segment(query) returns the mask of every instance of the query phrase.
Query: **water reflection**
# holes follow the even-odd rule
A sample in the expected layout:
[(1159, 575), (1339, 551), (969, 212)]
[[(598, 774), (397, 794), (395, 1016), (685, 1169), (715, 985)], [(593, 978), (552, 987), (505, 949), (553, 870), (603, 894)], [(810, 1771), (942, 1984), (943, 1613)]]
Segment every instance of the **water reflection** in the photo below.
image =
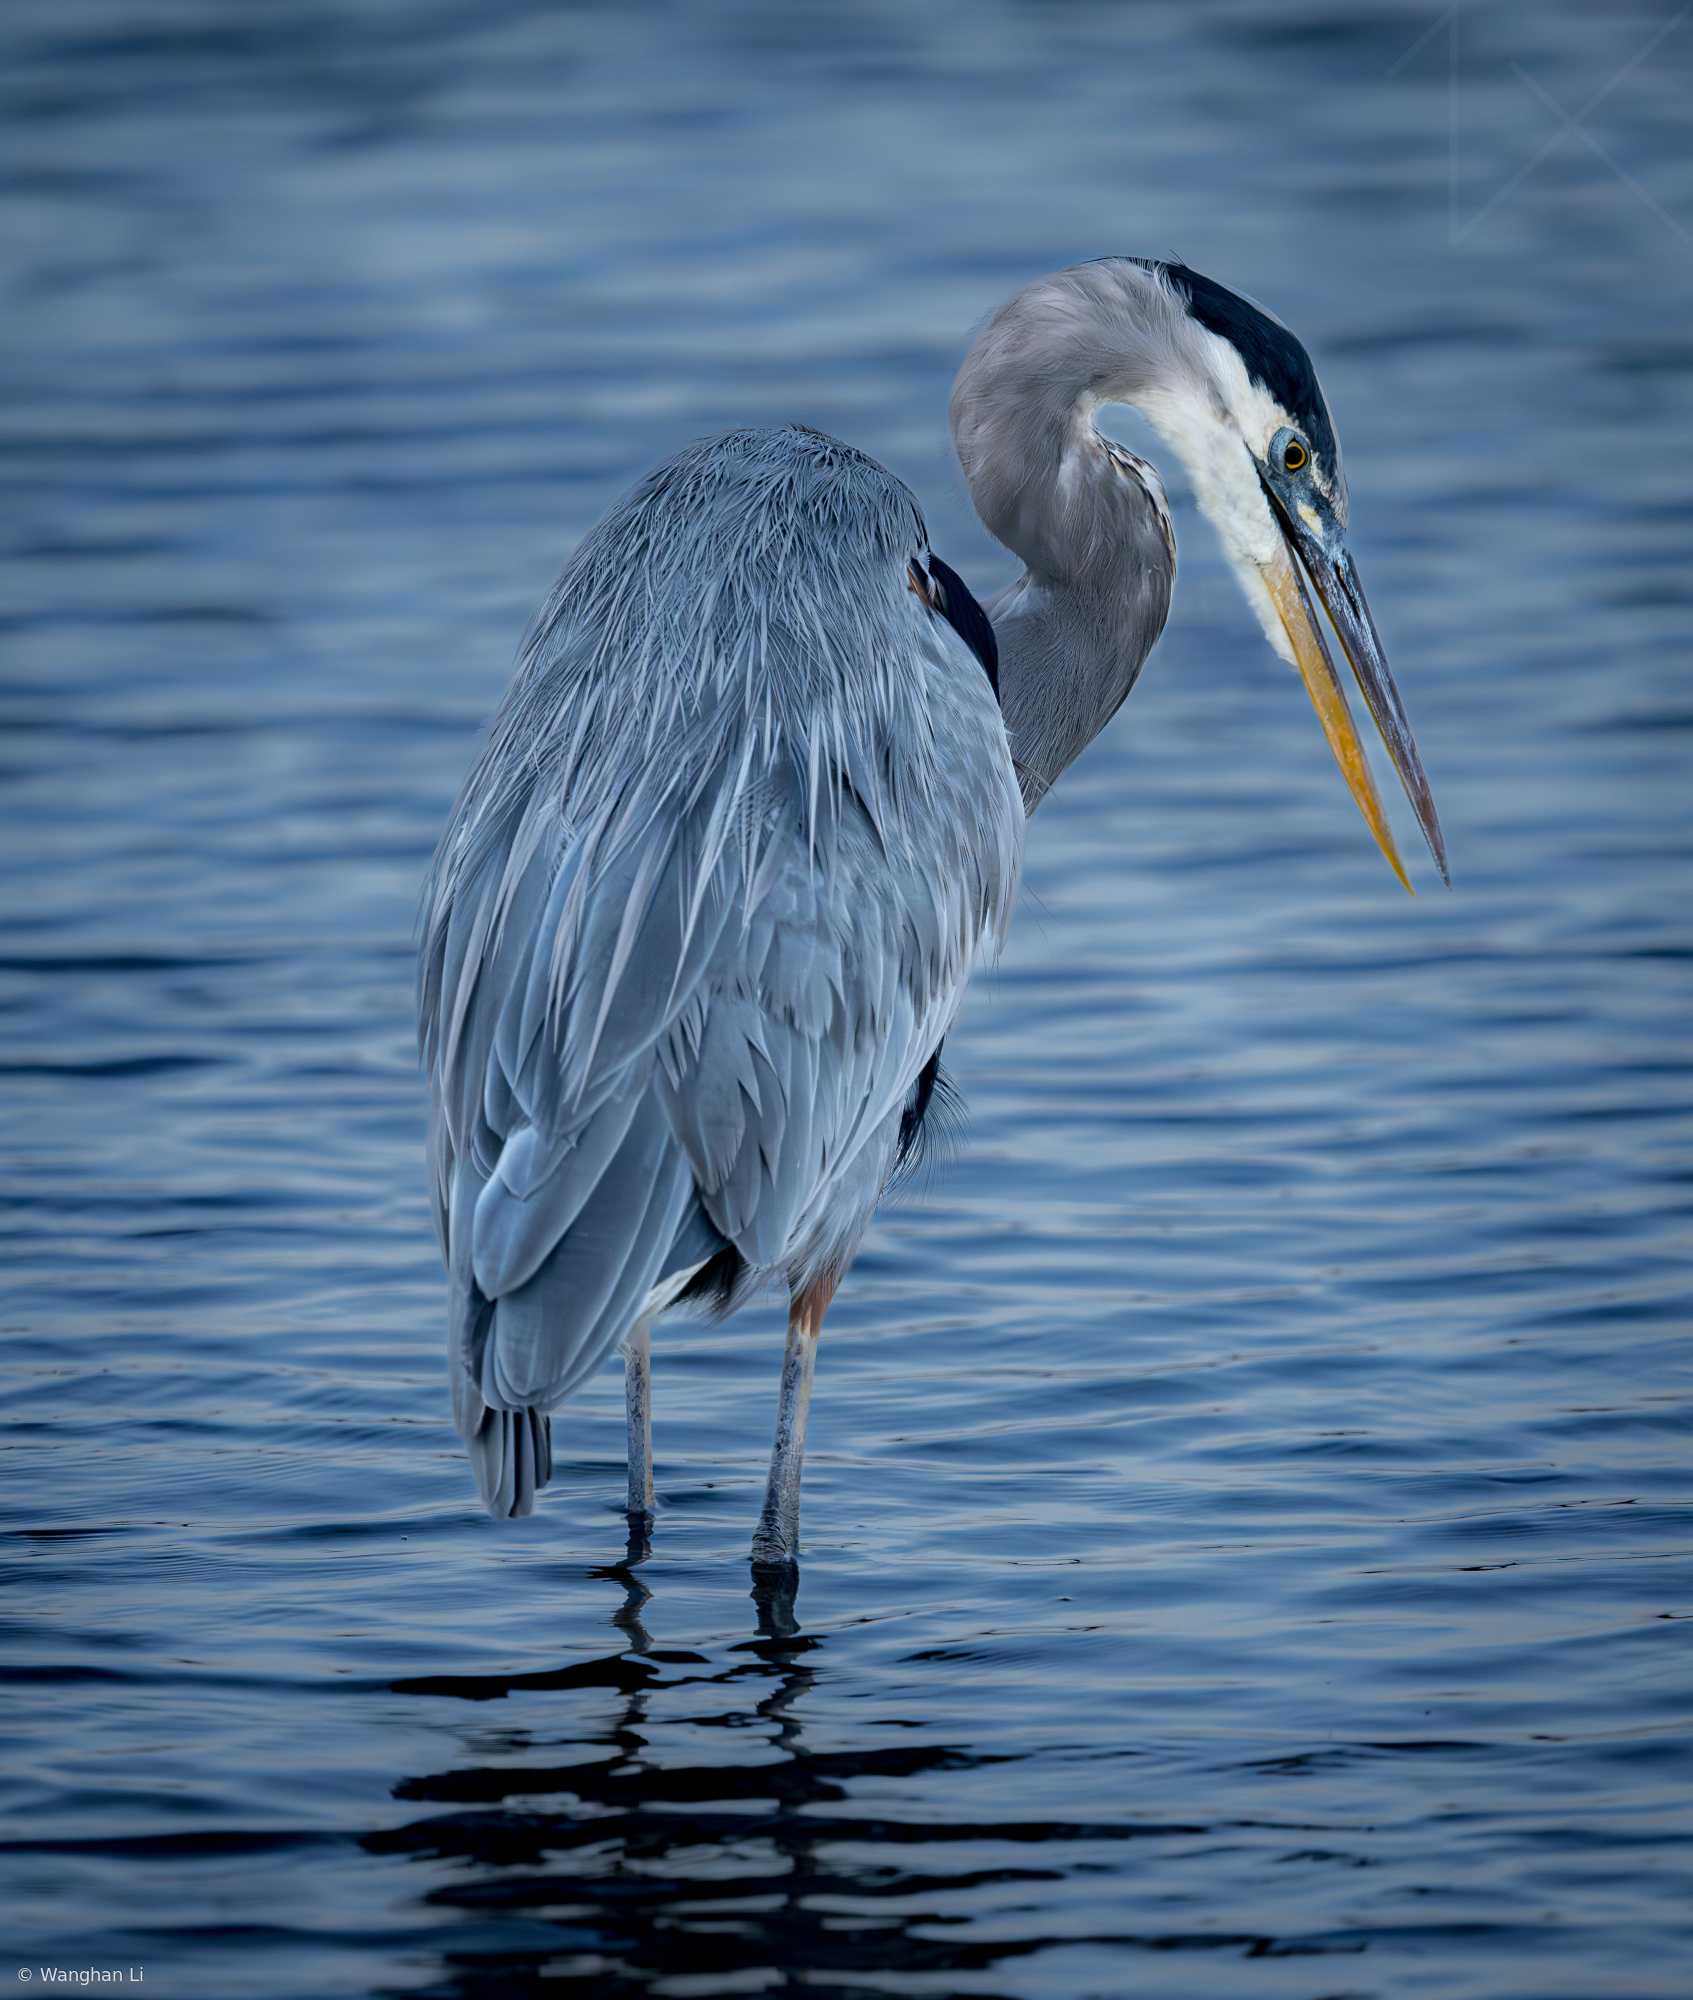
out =
[[(463, 1926), (412, 1995), (486, 1996), (662, 1990), (741, 1994), (784, 1983), (795, 1973), (836, 1995), (886, 1994), (891, 1980), (922, 1979), (925, 1991), (994, 1996), (992, 1973), (1051, 1953), (1099, 1950), (1265, 1959), (1354, 1956), (1370, 1948), (1371, 1933), (1346, 1928), (1293, 1934), (1218, 1926), (1196, 1908), (1192, 1925), (1098, 1927), (1111, 1897), (1095, 1892), (1079, 1925), (1048, 1911), (1042, 1920), (983, 1925), (984, 1905), (1005, 1915), (1027, 1904), (1033, 1885), (1124, 1875), (1130, 1846), (1223, 1852), (1268, 1836), (1286, 1860), (1357, 1865), (1354, 1829), (1313, 1816), (1298, 1826), (1137, 1816), (1127, 1800), (1122, 1818), (973, 1817), (926, 1795), (925, 1782), (1019, 1761), (933, 1740), (834, 1747), (807, 1740), (806, 1711), (833, 1697), (835, 1746), (842, 1689), (830, 1687), (829, 1637), (805, 1632), (797, 1614), (798, 1573), (754, 1573), (752, 1636), (722, 1649), (729, 1663), (653, 1643), (655, 1595), (642, 1577), (646, 1542), (633, 1536), (626, 1561), (593, 1573), (624, 1593), (610, 1619), (629, 1643), (621, 1651), (542, 1672), (409, 1678), (391, 1684), (397, 1694), (481, 1704), (521, 1694), (604, 1689), (612, 1698), (600, 1723), (551, 1741), (534, 1728), (478, 1736), (490, 1760), (420, 1775), (395, 1787), (397, 1797), (446, 1809), (362, 1839), (366, 1852), (442, 1865), (447, 1876), (419, 1900)], [(874, 1726), (925, 1731), (921, 1719), (879, 1716)]]
[[(1086, 1837), (1098, 1828), (964, 1823), (872, 1810), (854, 1800), (860, 1781), (913, 1780), (999, 1761), (935, 1743), (825, 1750), (808, 1743), (800, 1709), (826, 1671), (826, 1640), (805, 1633), (796, 1614), (797, 1572), (754, 1575), (755, 1632), (730, 1650), (734, 1664), (716, 1670), (702, 1653), (654, 1646), (648, 1626), (654, 1596), (639, 1574), (646, 1544), (632, 1535), (627, 1561), (596, 1573), (625, 1592), (611, 1619), (628, 1641), (626, 1649), (547, 1674), (421, 1677), (393, 1684), (399, 1694), (488, 1702), (522, 1690), (604, 1688), (616, 1698), (602, 1725), (568, 1743), (569, 1761), (531, 1761), (525, 1753), (543, 1747), (526, 1731), (506, 1739), (503, 1761), (418, 1776), (396, 1787), (396, 1797), (455, 1808), (364, 1839), (368, 1852), (457, 1862), (460, 1872), (426, 1900), (501, 1929), (497, 1946), (449, 1951), (419, 1993), (469, 1995), (598, 1990), (603, 1979), (643, 1985), (678, 1972), (723, 1979), (722, 1991), (748, 1992), (796, 1967), (839, 1992), (856, 1976), (973, 1971), (1041, 1947), (925, 1935), (963, 1921), (946, 1903), (967, 1891), (1057, 1879), (1060, 1869), (983, 1864), (982, 1845)], [(654, 1752), (663, 1703), (684, 1708), (692, 1730), (721, 1738), (721, 1754), (670, 1761)], [(902, 1848), (965, 1847), (968, 1864), (896, 1859)]]

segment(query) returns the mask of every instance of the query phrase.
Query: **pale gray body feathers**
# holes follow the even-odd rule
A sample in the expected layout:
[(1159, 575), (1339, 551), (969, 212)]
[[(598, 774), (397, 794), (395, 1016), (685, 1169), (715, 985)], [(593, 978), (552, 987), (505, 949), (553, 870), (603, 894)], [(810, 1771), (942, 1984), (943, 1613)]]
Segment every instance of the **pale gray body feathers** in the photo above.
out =
[(849, 1262), (885, 1182), (912, 1084), (952, 1022), (973, 967), (1003, 939), (1018, 880), (1023, 817), (1003, 724), (985, 673), (961, 640), (908, 586), (907, 564), (928, 542), (909, 491), (866, 457), (815, 432), (789, 426), (696, 441), (647, 475), (583, 541), (544, 605), (437, 853), (425, 894), (418, 1012), (433, 1094), (431, 1192), (450, 1275), (454, 1414), (493, 1512), (526, 1513), (549, 1468), (546, 1415), (601, 1366), (622, 1335), (725, 1244), (745, 1259), (740, 1293), (777, 1275), (799, 1289)]

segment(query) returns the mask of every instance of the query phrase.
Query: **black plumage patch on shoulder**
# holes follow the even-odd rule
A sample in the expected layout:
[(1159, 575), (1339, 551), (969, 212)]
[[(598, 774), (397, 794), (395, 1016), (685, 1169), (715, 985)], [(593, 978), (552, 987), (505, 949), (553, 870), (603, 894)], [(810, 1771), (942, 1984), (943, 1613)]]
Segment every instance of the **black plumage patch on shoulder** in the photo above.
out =
[(997, 640), (987, 614), (956, 572), (931, 552), (926, 559), (934, 587), (933, 604), (973, 652), (986, 673), (997, 700), (999, 696)]
[(919, 1148), (923, 1122), (928, 1112), (940, 1071), (941, 1045), (937, 1046), (919, 1074), (902, 1114), (895, 1164), (896, 1169), (904, 1166)]
[(1332, 477), (1336, 467), (1336, 442), (1330, 417), (1309, 355), (1297, 337), (1257, 305), (1182, 264), (1138, 259), (1148, 269), (1161, 271), (1185, 298), (1192, 319), (1227, 341), (1239, 352), (1250, 379), (1268, 390), (1298, 424), (1320, 465)]
[(941, 1048), (938, 1044), (916, 1079), (902, 1113), (896, 1153), (889, 1179), (890, 1190), (908, 1184), (924, 1167), (949, 1155), (963, 1127), (962, 1101), (941, 1064)]

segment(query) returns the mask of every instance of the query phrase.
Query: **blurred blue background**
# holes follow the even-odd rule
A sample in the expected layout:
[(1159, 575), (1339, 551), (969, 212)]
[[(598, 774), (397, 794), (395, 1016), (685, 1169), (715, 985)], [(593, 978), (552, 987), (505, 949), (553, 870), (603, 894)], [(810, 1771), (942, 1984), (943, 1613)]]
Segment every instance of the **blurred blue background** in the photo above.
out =
[[(13, 0), (1, 16), (0, 788), (6, 1559), (5, 1947), (20, 1965), (133, 1965), (168, 1996), (746, 1994), (1647, 1996), (1685, 1993), (1693, 1902), (1689, 1527), (1693, 630), (1693, 22), (1667, 5), (1082, 4), (542, 5)], [(1172, 254), (1267, 303), (1313, 350), (1346, 450), (1358, 560), (1429, 767), (1454, 859), (1446, 895), (1399, 814), (1414, 903), (1375, 855), (1292, 676), (1272, 658), (1168, 461), (1182, 560), (1171, 627), (1134, 698), (1033, 824), (1017, 935), (947, 1045), (971, 1118), (953, 1163), (879, 1219), (828, 1323), (814, 1406), (798, 1605), (750, 1600), (745, 1558), (775, 1406), (780, 1310), (662, 1328), (655, 1363), (660, 1520), (651, 1561), (624, 1572), (616, 1371), (558, 1419), (556, 1480), (533, 1521), (488, 1523), (447, 1417), (442, 1279), (426, 1213), (409, 939), (418, 881), (528, 615), (576, 538), (647, 464), (702, 431), (796, 418), (853, 440), (912, 483), (938, 549), (985, 592), (1014, 569), (973, 521), (944, 430), (946, 392), (976, 322), (1028, 278), (1101, 252)]]

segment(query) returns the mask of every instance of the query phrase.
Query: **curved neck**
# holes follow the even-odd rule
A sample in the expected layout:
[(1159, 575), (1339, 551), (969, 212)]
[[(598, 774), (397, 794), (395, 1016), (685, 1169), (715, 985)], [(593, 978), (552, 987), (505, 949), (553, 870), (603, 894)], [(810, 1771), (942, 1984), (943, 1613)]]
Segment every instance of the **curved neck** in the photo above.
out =
[(1028, 811), (1032, 811), (1057, 777), (1106, 724), (1131, 688), (1166, 619), (1175, 565), (1174, 542), (1161, 483), (1151, 466), (1098, 434), (1092, 416), (1101, 403), (1154, 401), (1155, 355), (1181, 307), (1139, 266), (1101, 263), (1058, 274), (1008, 300), (986, 325), (958, 374), (949, 406), (949, 424), (976, 510), (991, 533), (1025, 562), (1026, 575), (988, 605), (999, 645), (1001, 701)]

